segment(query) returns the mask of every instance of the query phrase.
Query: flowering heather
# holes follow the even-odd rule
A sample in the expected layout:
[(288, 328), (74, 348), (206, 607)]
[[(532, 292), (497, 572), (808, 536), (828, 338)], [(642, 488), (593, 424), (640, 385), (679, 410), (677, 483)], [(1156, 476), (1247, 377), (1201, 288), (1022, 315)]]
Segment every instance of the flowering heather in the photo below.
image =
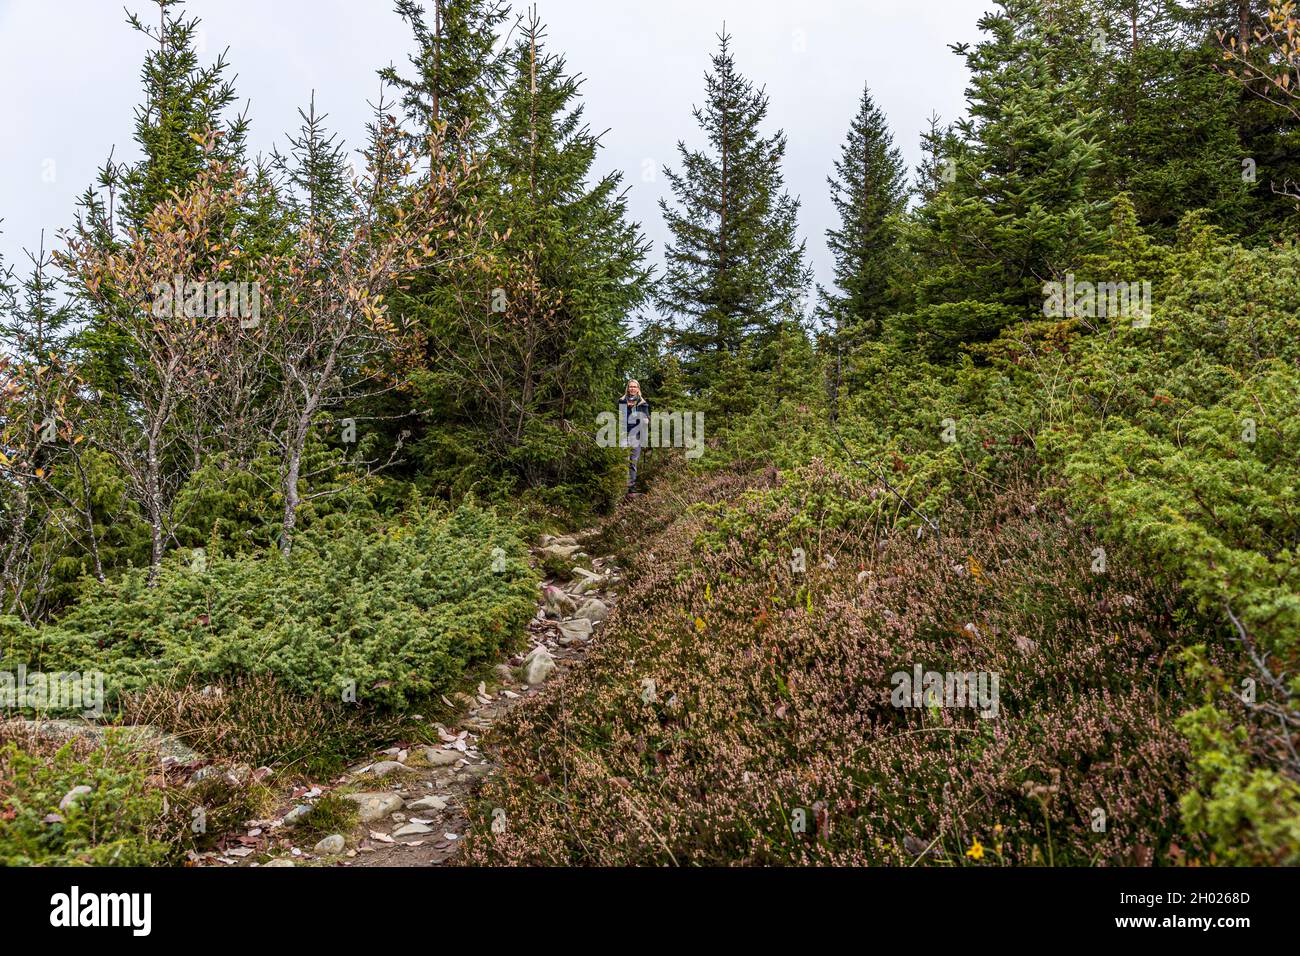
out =
[[(1001, 492), (978, 513), (946, 515), (943, 545), (901, 529), (886, 535), (808, 503), (830, 500), (831, 488), (862, 499), (872, 490), (817, 463), (793, 475), (723, 473), (695, 491), (696, 508), (660, 495), (628, 506), (607, 530), (614, 540), (635, 541), (627, 590), (584, 666), (558, 678), (554, 690), (516, 709), (497, 727), (493, 740), (503, 772), (487, 782), (467, 849), (468, 862), (494, 864), (1146, 865), (1185, 862), (1206, 855), (1200, 840), (1181, 833), (1177, 798), (1188, 789), (1187, 747), (1174, 722), (1187, 705), (1176, 661), (1178, 614), (1171, 593), (1113, 550), (1104, 573), (1094, 573), (1090, 532), (1026, 484)], [(893, 707), (890, 674), (915, 667), (935, 671), (999, 674), (1000, 707), (994, 720), (968, 707)], [(505, 832), (491, 832), (491, 812), (506, 810)], [(805, 549), (806, 572), (791, 568), (794, 547)]]

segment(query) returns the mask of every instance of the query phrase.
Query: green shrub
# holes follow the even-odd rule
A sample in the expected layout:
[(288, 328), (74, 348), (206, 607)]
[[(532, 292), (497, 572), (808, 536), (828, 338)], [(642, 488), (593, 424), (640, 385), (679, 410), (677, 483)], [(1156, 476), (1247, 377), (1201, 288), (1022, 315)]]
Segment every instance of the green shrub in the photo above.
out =
[[(29, 750), (12, 740), (0, 746), (0, 865), (51, 865), (136, 866), (165, 862), (172, 851), (160, 837), (159, 822), (163, 812), (163, 791), (149, 781), (156, 769), (156, 754), (131, 747), (124, 738), (110, 730), (100, 746), (73, 739), (57, 749), (38, 747)], [(78, 786), (90, 787), (90, 791), (71, 798), (62, 810), (58, 804)]]
[(296, 824), (295, 831), (304, 835), (324, 836), (337, 833), (347, 834), (358, 819), (358, 804), (338, 794), (328, 793), (316, 801), (309, 813)]
[[(1237, 642), (1240, 651), (1216, 678), (1204, 671), (1207, 701), (1180, 724), (1194, 745), (1195, 787), (1182, 801), (1189, 826), (1211, 833), (1223, 861), (1266, 863), (1300, 859), (1300, 765), (1278, 721), (1300, 722), (1300, 677), (1275, 677), (1300, 671), (1300, 512), (1295, 508), (1300, 479), (1300, 252), (1295, 244), (1254, 250), (1227, 243), (1193, 219), (1164, 261), (1169, 273), (1160, 285), (1149, 329), (1117, 321), (1078, 341), (1078, 353), (1064, 384), (1074, 396), (1073, 413), (1042, 432), (1038, 443), (1052, 466), (1066, 476), (1070, 502), (1107, 532), (1108, 539), (1137, 545), (1155, 572), (1182, 586), (1225, 641)], [(1253, 681), (1259, 696), (1246, 708), (1240, 698), (1243, 680)], [(1121, 254), (1110, 268), (1114, 275), (1131, 275), (1132, 264)], [(1267, 661), (1267, 671), (1251, 663), (1245, 651)]]
[[(491, 657), (517, 639), (534, 610), (535, 578), (524, 560), (525, 549), (508, 526), (489, 512), (467, 504), (448, 514), (413, 513), (385, 526), (357, 519), (342, 527), (317, 527), (298, 537), (291, 558), (270, 554), (207, 557), (205, 563), (187, 562), (182, 554), (166, 564), (156, 587), (148, 588), (144, 571), (133, 571), (108, 584), (91, 586), (82, 601), (57, 623), (25, 634), (9, 630), (9, 653), (45, 670), (103, 670), (109, 699), (151, 686), (213, 681), (244, 674), (271, 675), (296, 694), (398, 706), (445, 690), (468, 665)], [(492, 571), (498, 548), (504, 557), (504, 571)]]

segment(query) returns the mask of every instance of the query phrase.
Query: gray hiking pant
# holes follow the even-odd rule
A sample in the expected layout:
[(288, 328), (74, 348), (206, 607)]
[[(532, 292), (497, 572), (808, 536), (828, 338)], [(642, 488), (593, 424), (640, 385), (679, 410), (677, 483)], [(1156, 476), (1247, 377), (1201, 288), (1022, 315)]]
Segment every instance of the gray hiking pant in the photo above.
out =
[(629, 449), (628, 483), (627, 487), (628, 491), (632, 491), (635, 485), (637, 478), (639, 461), (642, 449), (639, 444), (632, 444)]

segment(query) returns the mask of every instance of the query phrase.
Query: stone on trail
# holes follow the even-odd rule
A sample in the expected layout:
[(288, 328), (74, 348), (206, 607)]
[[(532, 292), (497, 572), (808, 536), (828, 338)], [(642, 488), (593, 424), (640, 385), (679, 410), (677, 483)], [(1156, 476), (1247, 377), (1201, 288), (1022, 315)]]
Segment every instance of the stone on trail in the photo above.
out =
[(577, 619), (584, 619), (593, 623), (602, 622), (608, 614), (609, 609), (604, 602), (596, 598), (586, 600), (576, 613)]
[(294, 826), (304, 817), (311, 812), (312, 808), (311, 804), (301, 804), (292, 808), (282, 819), (283, 826)]
[(591, 578), (585, 577), (580, 580), (570, 589), (570, 593), (576, 597), (581, 596), (593, 591), (600, 591), (607, 583), (603, 577), (597, 577)]
[(459, 760), (463, 755), (460, 751), (433, 747), (429, 747), (425, 749), (425, 759), (434, 766), (450, 766)]
[(359, 817), (362, 822), (371, 822), (381, 819), (402, 808), (403, 804), (402, 798), (393, 792), (367, 792), (344, 794), (345, 798), (352, 800), (358, 804), (359, 810)]
[(573, 598), (554, 585), (547, 585), (543, 592), (546, 614), (556, 617), (561, 617), (573, 614), (577, 606)]
[(339, 834), (331, 834), (320, 840), (314, 847), (314, 852), (319, 855), (333, 855), (341, 853), (345, 848), (345, 840), (343, 836)]
[(580, 617), (560, 623), (559, 628), (561, 636), (560, 643), (566, 645), (575, 641), (587, 640), (592, 632), (592, 622), (588, 619)]
[(394, 837), (422, 834), (432, 832), (431, 828), (426, 825), (413, 822), (409, 822), (393, 832)]
[(373, 764), (370, 768), (370, 774), (380, 779), (394, 772), (407, 769), (404, 764), (397, 761), (383, 761)]
[(407, 805), (408, 809), (415, 810), (445, 810), (447, 807), (447, 802), (445, 798), (434, 795), (430, 795), (411, 802)]
[(541, 549), (540, 553), (543, 558), (559, 562), (566, 562), (581, 549), (575, 544), (570, 545), (556, 544), (551, 544)]
[(523, 664), (525, 681), (530, 685), (538, 685), (544, 682), (556, 668), (554, 659), (544, 646), (538, 645), (526, 657)]

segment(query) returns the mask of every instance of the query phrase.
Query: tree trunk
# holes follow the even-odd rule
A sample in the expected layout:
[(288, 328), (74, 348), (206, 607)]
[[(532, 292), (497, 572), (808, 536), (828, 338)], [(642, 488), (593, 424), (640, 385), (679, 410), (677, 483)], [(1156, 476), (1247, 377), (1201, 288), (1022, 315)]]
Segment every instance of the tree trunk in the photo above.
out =
[(300, 419), (296, 425), (286, 451), (287, 457), (284, 481), (284, 508), (280, 541), (281, 554), (287, 557), (291, 554), (293, 534), (296, 524), (296, 513), (301, 501), (298, 484), (301, 470), (301, 463), (307, 428), (304, 420)]
[(147, 511), (150, 525), (151, 537), (151, 558), (147, 581), (149, 588), (157, 585), (164, 548), (162, 517), (160, 466), (158, 456), (156, 431), (151, 430), (148, 441), (148, 452), (146, 478)]
[(29, 511), (29, 500), (26, 489), (19, 483), (17, 490), (17, 500), (14, 507), (11, 524), (12, 536), (5, 556), (3, 569), (0, 573), (0, 582), (7, 588), (11, 588), (13, 592), (9, 607), (10, 612), (17, 608), (21, 590), (18, 580), (17, 567), (20, 553), (25, 539), (24, 528)]
[(84, 502), (83, 515), (85, 519), (95, 577), (99, 582), (104, 583), (105, 579), (101, 558), (98, 539), (94, 524), (94, 511), (91, 486), (79, 455), (75, 459), (82, 489), (82, 493)]
[(434, 57), (434, 80), (431, 92), (431, 112), (432, 124), (430, 145), (430, 174), (431, 182), (436, 176), (438, 145), (440, 138), (437, 134), (437, 127), (440, 117), (440, 106), (441, 62), (442, 0), (435, 0)]

